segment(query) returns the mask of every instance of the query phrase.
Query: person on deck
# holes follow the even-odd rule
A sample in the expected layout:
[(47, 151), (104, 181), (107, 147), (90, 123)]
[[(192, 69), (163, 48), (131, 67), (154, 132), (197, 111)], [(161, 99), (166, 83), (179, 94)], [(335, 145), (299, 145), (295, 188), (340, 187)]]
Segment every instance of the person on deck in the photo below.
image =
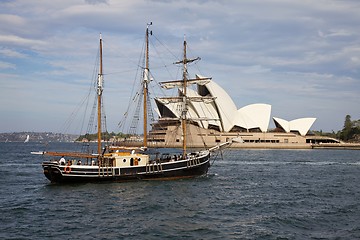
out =
[(66, 162), (64, 156), (62, 156), (59, 162), (60, 165), (65, 165)]

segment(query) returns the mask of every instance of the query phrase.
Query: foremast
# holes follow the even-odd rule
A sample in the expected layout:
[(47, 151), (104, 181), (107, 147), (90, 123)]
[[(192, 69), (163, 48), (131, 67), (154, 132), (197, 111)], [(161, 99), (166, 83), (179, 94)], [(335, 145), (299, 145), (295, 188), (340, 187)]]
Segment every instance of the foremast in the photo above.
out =
[(144, 136), (143, 141), (143, 147), (147, 149), (147, 114), (148, 108), (147, 110), (148, 85), (150, 81), (149, 62), (149, 33), (152, 34), (151, 30), (150, 32), (149, 30), (149, 26), (153, 24), (151, 22), (147, 24), (146, 32), (145, 59), (145, 66), (143, 76), (143, 132)]
[[(85, 158), (89, 159), (94, 158), (98, 158), (101, 162), (102, 148), (102, 139), (101, 135), (102, 131), (102, 112), (101, 108), (102, 104), (103, 82), (103, 72), (102, 49), (102, 37), (100, 33), (99, 54), (99, 70), (96, 87), (97, 101), (97, 122), (98, 120), (97, 129), (97, 143), (98, 141), (97, 148), (97, 154), (84, 153), (78, 152), (54, 152), (50, 151), (36, 152), (32, 152), (32, 154), (46, 155), (53, 156), (60, 156), (64, 157), (65, 156), (72, 157)], [(99, 166), (100, 168), (100, 163)]]
[(98, 111), (97, 118), (97, 123), (98, 121), (97, 128), (98, 126), (97, 133), (97, 143), (98, 141), (97, 147), (97, 151), (100, 157), (102, 145), (102, 139), (101, 135), (102, 131), (101, 125), (102, 126), (101, 106), (103, 87), (103, 71), (102, 52), (102, 37), (100, 33), (99, 52), (99, 70), (97, 82), (97, 113)]

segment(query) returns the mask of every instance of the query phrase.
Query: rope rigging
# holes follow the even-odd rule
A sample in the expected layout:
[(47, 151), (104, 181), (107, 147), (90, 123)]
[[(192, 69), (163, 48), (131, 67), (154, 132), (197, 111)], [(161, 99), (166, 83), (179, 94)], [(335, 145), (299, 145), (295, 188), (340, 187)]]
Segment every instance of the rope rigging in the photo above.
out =
[[(147, 118), (152, 121), (156, 121), (152, 110), (151, 101), (155, 101), (155, 96), (179, 96), (179, 92), (178, 88), (174, 88), (170, 91), (159, 87), (160, 83), (156, 79), (164, 79), (164, 72), (171, 77), (168, 79), (179, 79), (172, 76), (174, 74), (182, 79), (184, 73), (181, 65), (175, 65), (174, 62), (183, 62), (182, 57), (181, 58), (177, 56), (161, 41), (153, 34), (151, 34), (151, 38), (148, 38), (152, 54), (156, 54), (156, 57), (151, 57), (151, 67), (148, 69), (145, 68), (145, 61), (146, 41), (144, 41), (138, 61), (137, 68), (131, 92), (131, 96), (126, 110), (118, 124), (118, 128), (123, 132), (138, 136), (142, 134), (142, 129), (139, 125), (143, 119), (143, 112), (141, 106), (143, 105), (144, 95), (142, 88), (144, 77), (142, 73), (146, 72), (148, 75), (146, 79), (149, 83), (147, 86), (148, 89), (146, 99), (146, 103), (148, 111)], [(174, 142), (179, 142), (177, 138), (181, 137), (176, 129), (172, 134), (167, 133), (166, 142), (173, 137)], [(200, 111), (203, 113), (194, 113), (200, 116), (190, 116), (193, 113), (189, 113), (188, 117), (207, 117), (205, 113), (207, 111), (206, 107), (201, 106)], [(201, 58), (196, 58), (194, 59), (186, 59), (187, 64), (193, 63), (194, 66), (200, 74), (199, 67), (196, 61)], [(157, 128), (162, 129), (168, 129), (166, 125), (166, 121), (157, 121), (156, 124)], [(205, 147), (205, 140), (201, 133), (201, 129), (196, 129), (196, 131), (192, 133), (201, 136), (201, 142)], [(196, 120), (191, 122), (191, 124), (194, 124), (200, 127), (204, 127), (203, 120)], [(176, 61), (169, 61), (169, 58), (164, 58), (162, 53), (163, 53), (172, 59), (176, 59)], [(186, 69), (186, 75), (189, 75), (189, 69)], [(166, 71), (153, 71), (162, 69)], [(178, 127), (181, 127), (180, 120)], [(192, 145), (189, 141), (189, 148)], [(159, 50), (159, 45), (163, 49)], [(181, 112), (183, 110), (179, 109), (177, 111)], [(188, 138), (192, 141), (192, 136)], [(152, 144), (156, 144), (156, 139)], [(180, 109), (182, 107), (180, 103), (179, 105)], [(174, 71), (174, 66), (177, 69)], [(190, 133), (190, 130), (185, 132)], [(197, 86), (191, 85), (195, 88)], [(190, 123), (191, 120), (186, 121)], [(193, 91), (197, 92), (194, 88)]]

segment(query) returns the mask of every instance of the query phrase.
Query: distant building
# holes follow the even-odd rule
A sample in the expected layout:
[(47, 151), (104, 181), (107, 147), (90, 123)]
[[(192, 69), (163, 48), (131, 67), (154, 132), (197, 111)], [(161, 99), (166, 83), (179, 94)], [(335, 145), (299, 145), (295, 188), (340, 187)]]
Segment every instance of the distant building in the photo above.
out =
[[(305, 144), (319, 142), (337, 141), (334, 139), (317, 138), (307, 135), (316, 118), (310, 117), (297, 119), (289, 121), (276, 117), (272, 117), (277, 129), (269, 131), (269, 127), (271, 112), (271, 105), (262, 103), (251, 104), (238, 109), (231, 98), (224, 89), (212, 80), (207, 80), (197, 84), (197, 91), (187, 89), (187, 95), (193, 99), (199, 99), (206, 96), (206, 100), (189, 102), (188, 107), (187, 118), (192, 120), (190, 126), (190, 131), (192, 134), (192, 140), (195, 145), (199, 144), (199, 146), (204, 142), (209, 146), (224, 142), (233, 137), (240, 136), (245, 143), (288, 143)], [(171, 101), (167, 98), (156, 98), (155, 101), (158, 109), (159, 121), (152, 125), (152, 129), (149, 134), (148, 139), (149, 142), (158, 143), (169, 146), (178, 146), (181, 142), (180, 120), (182, 109), (182, 103)], [(179, 96), (183, 95), (182, 90), (178, 89)], [(197, 78), (204, 78), (198, 75)]]

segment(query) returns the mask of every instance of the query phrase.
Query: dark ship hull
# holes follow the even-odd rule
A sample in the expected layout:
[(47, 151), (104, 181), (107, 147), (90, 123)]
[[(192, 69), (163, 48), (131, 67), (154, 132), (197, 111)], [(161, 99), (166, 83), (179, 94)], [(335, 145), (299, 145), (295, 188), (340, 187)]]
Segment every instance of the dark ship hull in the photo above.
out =
[(184, 160), (161, 161), (154, 162), (144, 165), (121, 167), (111, 166), (105, 167), (81, 165), (60, 165), (56, 162), (43, 162), (42, 166), (46, 177), (53, 183), (65, 183), (88, 182), (118, 182), (144, 180), (167, 180), (174, 179), (189, 178), (206, 175), (210, 166), (210, 154), (208, 151), (207, 153), (199, 156), (195, 156)]

